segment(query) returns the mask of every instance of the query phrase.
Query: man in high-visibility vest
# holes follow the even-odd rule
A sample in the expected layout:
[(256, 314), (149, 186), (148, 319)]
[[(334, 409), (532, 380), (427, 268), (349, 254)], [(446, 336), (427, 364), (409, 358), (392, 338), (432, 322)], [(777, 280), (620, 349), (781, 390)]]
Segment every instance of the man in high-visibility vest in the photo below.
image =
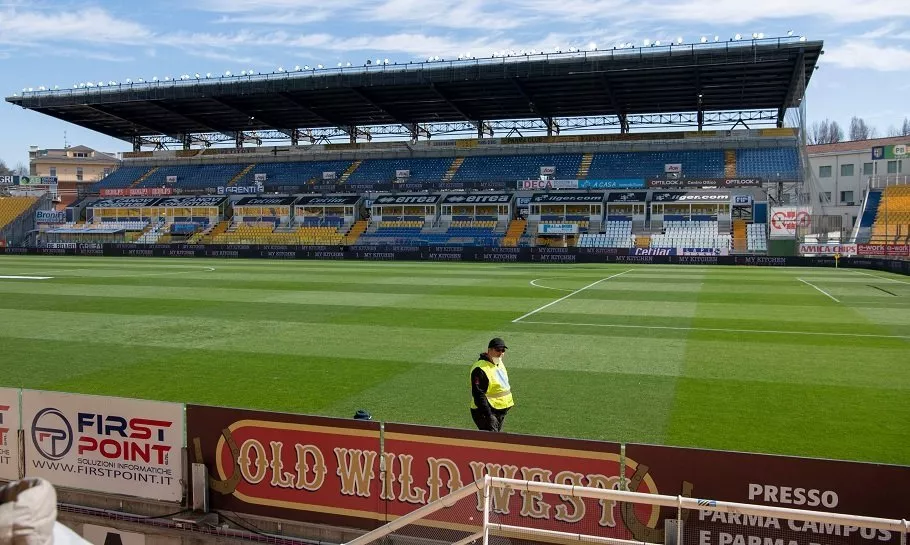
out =
[(502, 338), (494, 338), (489, 342), (487, 351), (480, 354), (478, 360), (471, 369), (471, 388), (472, 392), (471, 413), (472, 418), (479, 430), (500, 432), (508, 410), (514, 405), (507, 371), (502, 360), (507, 347)]

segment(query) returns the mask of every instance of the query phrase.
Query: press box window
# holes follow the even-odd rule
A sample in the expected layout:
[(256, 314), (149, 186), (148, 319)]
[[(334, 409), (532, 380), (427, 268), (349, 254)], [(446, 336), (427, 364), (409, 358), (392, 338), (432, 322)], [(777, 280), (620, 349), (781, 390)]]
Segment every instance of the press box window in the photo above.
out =
[(854, 164), (844, 164), (840, 166), (840, 177), (850, 177), (854, 176)]
[(819, 169), (819, 177), (822, 178), (828, 178), (832, 177), (832, 167), (830, 166), (820, 166)]

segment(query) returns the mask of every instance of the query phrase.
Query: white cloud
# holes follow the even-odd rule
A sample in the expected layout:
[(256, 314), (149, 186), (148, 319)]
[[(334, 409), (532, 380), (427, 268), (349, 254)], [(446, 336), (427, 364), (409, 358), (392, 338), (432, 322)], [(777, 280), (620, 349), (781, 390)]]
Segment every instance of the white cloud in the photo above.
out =
[(137, 43), (152, 36), (152, 32), (143, 25), (127, 20), (116, 18), (101, 8), (87, 8), (76, 12), (34, 11), (22, 11), (11, 9), (0, 12), (0, 43), (20, 45), (31, 45), (37, 38), (42, 42), (120, 43), (125, 44)]
[(645, 21), (678, 21), (731, 25), (765, 20), (796, 19), (814, 17), (831, 19), (837, 22), (885, 21), (899, 18), (910, 17), (910, 2), (893, 2), (889, 0), (867, 0), (863, 2), (852, 0), (764, 0), (760, 2), (747, 2), (743, 0), (653, 0), (640, 2), (633, 0), (563, 0), (556, 2), (549, 0), (515, 0), (514, 4), (523, 8), (546, 14), (554, 19), (581, 21), (597, 20), (602, 21), (622, 17)]
[(828, 48), (824, 60), (844, 68), (859, 69), (868, 69), (885, 72), (910, 71), (910, 49), (899, 47), (883, 45), (863, 40), (846, 41), (843, 45)]

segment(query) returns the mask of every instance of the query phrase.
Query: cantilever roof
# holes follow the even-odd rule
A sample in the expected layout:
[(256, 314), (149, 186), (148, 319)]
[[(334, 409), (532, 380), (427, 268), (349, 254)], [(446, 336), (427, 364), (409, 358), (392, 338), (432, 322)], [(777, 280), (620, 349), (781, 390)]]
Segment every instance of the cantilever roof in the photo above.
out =
[(797, 104), (822, 52), (823, 43), (785, 40), (756, 41), (474, 60), (272, 74), (266, 76), (236, 77), (123, 85), (89, 89), (35, 92), (7, 98), (8, 102), (125, 140), (140, 136), (375, 125), (582, 116), (720, 111), (787, 108)]

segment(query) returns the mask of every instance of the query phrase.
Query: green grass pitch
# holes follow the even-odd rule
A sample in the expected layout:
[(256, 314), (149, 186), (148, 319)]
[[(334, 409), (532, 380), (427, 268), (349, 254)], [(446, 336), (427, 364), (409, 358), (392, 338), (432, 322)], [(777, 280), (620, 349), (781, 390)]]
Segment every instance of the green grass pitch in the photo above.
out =
[(468, 370), (491, 336), (503, 336), (511, 348), (506, 356), (517, 404), (505, 425), (512, 432), (910, 464), (910, 278), (885, 273), (853, 270), (687, 266), (525, 264), (151, 259), (0, 256), (0, 276), (49, 276), (46, 280), (0, 279), (0, 385), (349, 417), (363, 407), (382, 420), (470, 428)]

